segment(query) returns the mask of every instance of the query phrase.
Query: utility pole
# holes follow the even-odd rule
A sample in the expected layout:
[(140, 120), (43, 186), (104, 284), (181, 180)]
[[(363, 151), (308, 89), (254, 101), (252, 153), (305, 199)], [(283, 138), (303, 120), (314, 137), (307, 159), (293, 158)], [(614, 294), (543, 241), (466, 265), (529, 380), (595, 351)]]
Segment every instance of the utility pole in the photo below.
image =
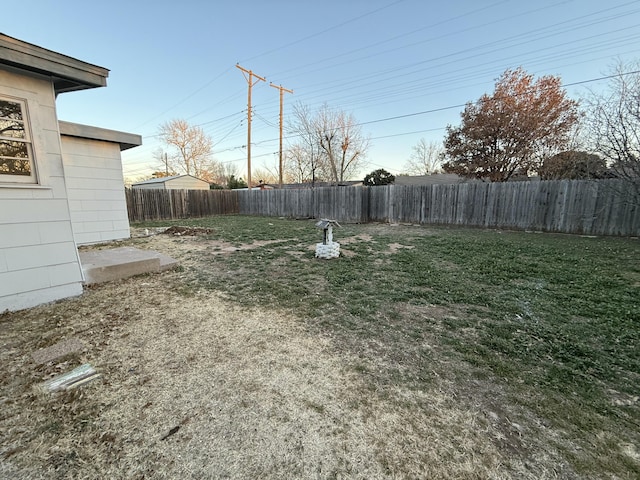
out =
[(283, 185), (283, 96), (284, 92), (287, 92), (293, 94), (293, 90), (287, 89), (281, 86), (274, 85), (271, 81), (270, 86), (279, 89), (280, 97), (280, 108), (279, 137), (279, 185), (281, 189)]
[[(259, 81), (266, 81), (266, 79), (255, 74), (250, 70), (245, 69), (238, 64), (235, 66), (242, 71), (248, 83), (248, 125), (247, 142), (247, 163), (248, 167), (247, 176), (248, 189), (251, 190), (251, 126), (252, 108), (251, 97), (252, 87)], [(254, 77), (256, 78), (254, 82)]]

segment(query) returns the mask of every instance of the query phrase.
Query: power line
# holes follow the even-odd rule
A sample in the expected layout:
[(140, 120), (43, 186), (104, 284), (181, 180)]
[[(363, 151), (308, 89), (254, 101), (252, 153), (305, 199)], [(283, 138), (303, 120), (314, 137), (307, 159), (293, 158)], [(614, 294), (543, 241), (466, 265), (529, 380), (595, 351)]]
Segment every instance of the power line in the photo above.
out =
[(231, 67), (228, 68), (208, 82), (185, 97), (181, 100), (150, 119), (134, 128), (137, 129), (160, 117), (188, 100), (206, 88), (214, 82), (223, 76), (227, 72), (231, 71)]
[[(337, 101), (340, 102), (340, 106), (355, 105), (367, 105), (374, 102), (377, 106), (393, 102), (403, 98), (417, 98), (416, 95), (420, 89), (426, 92), (433, 91), (432, 87), (435, 85), (444, 85), (451, 88), (455, 81), (457, 85), (463, 85), (464, 80), (468, 81), (470, 75), (452, 77), (453, 71), (462, 72), (461, 68), (453, 69), (444, 76), (441, 74), (438, 78), (439, 80), (437, 84), (432, 81), (428, 83), (424, 80), (416, 78), (412, 75), (419, 76), (421, 71), (424, 71), (438, 61), (434, 60), (431, 64), (425, 64), (425, 68), (419, 71), (414, 67), (408, 76), (406, 72), (395, 72), (396, 75), (390, 78), (399, 80), (396, 84), (389, 87), (381, 88), (376, 87), (368, 89), (360, 89), (357, 95), (348, 95), (344, 88), (339, 88), (345, 83), (339, 83), (337, 87), (335, 83), (328, 87), (334, 90), (342, 90), (342, 95), (337, 97)], [(637, 11), (628, 9), (619, 15), (607, 15), (606, 12), (619, 12), (632, 5), (637, 5), (638, 2), (629, 1), (619, 5), (603, 8), (591, 13), (587, 13), (577, 17), (540, 28), (531, 30), (515, 36), (503, 38), (499, 40), (504, 48), (514, 48), (516, 44), (516, 39), (529, 38), (531, 42), (539, 38), (543, 38), (543, 32), (546, 36), (549, 34), (554, 35), (559, 27), (566, 26), (562, 31), (571, 31), (578, 27), (585, 28), (596, 24), (614, 20), (622, 15), (630, 15)], [(524, 12), (509, 16), (503, 16), (497, 20), (493, 20), (489, 22), (477, 23), (468, 28), (462, 29), (456, 29), (452, 28), (446, 33), (440, 36), (432, 35), (428, 38), (419, 42), (410, 43), (406, 42), (398, 48), (406, 48), (411, 45), (432, 41), (473, 29), (484, 28), (500, 22), (506, 22), (508, 18), (513, 18), (537, 11), (541, 11), (547, 8), (554, 8), (560, 3), (555, 4), (534, 9), (530, 9)], [(372, 49), (384, 44), (391, 46), (398, 40), (409, 36), (427, 28), (422, 26), (421, 28), (384, 40), (379, 40), (354, 50), (334, 56), (332, 62), (335, 67), (335, 59), (339, 59), (348, 55), (352, 57), (356, 54), (365, 53), (367, 49)], [(191, 98), (219, 78), (228, 72), (232, 68), (229, 67), (200, 88), (188, 95), (182, 100), (169, 109), (173, 108), (178, 105)], [(429, 26), (435, 26), (449, 21), (453, 21), (457, 18), (474, 14), (477, 10), (494, 8), (502, 2), (496, 2), (486, 7), (478, 8), (441, 22), (437, 22)], [(322, 90), (315, 90), (311, 92), (311, 97), (303, 87), (296, 91), (303, 94), (297, 96), (304, 100), (311, 98), (320, 98)], [(284, 48), (302, 42), (315, 36), (320, 35), (328, 30), (342, 26), (345, 22), (339, 24), (312, 35), (300, 39), (278, 48)], [(549, 56), (545, 57), (538, 55), (535, 58), (553, 58), (554, 53), (559, 60), (563, 54), (568, 57), (574, 60), (576, 53), (572, 53), (567, 50), (555, 54), (553, 50), (549, 50)], [(480, 52), (480, 54), (488, 55), (487, 46), (482, 47), (475, 45), (467, 51), (468, 57), (476, 57), (473, 52)], [(472, 67), (464, 67), (467, 71), (471, 71), (473, 76), (477, 71), (477, 68), (481, 65), (486, 66), (487, 62), (478, 63)], [(398, 49), (396, 48), (382, 50), (378, 49), (373, 56), (383, 55)], [(373, 55), (359, 55), (352, 61), (361, 61), (370, 57)], [(223, 138), (226, 140), (235, 140), (235, 136), (233, 132)], [(331, 60), (328, 56), (326, 59), (310, 64), (316, 68), (320, 62), (328, 63), (324, 60)], [(567, 43), (561, 43), (556, 45), (558, 50), (567, 47)], [(225, 133), (230, 126), (225, 125), (220, 127), (220, 132)], [(583, 50), (585, 56), (589, 51), (593, 51), (596, 47), (585, 48)], [(214, 105), (228, 102), (233, 97), (228, 97)], [(195, 117), (214, 107), (208, 107), (207, 109), (200, 112), (190, 118)], [(308, 69), (302, 70), (298, 69), (296, 70), (302, 74), (308, 73)], [(449, 63), (455, 66), (461, 59)], [(145, 136), (145, 140), (151, 138), (151, 142), (155, 136)], [(388, 7), (393, 6), (401, 2), (395, 2), (386, 6)], [(355, 20), (364, 16), (370, 15), (372, 12), (366, 14), (351, 20)], [(503, 62), (512, 57), (503, 57)], [(266, 127), (259, 127), (256, 131), (263, 129)], [(388, 77), (388, 74), (378, 78)], [(602, 46), (602, 41), (597, 43)], [(458, 52), (458, 56), (464, 55)], [(617, 33), (612, 30), (611, 34)], [(265, 55), (271, 52), (264, 52)], [(521, 54), (517, 55), (522, 58)], [(393, 88), (392, 92), (388, 91)], [(596, 21), (592, 21), (595, 17)], [(325, 97), (322, 101), (326, 101)], [(380, 73), (373, 73), (376, 75)]]
[[(418, 32), (433, 28), (471, 15), (476, 14), (507, 2), (509, 0), (502, 0), (490, 5), (461, 14), (445, 20), (439, 21), (417, 29), (380, 41), (346, 52), (341, 53), (307, 64), (290, 69), (278, 72), (273, 75), (282, 75), (292, 71), (299, 71), (304, 68), (310, 66), (318, 67), (319, 65), (327, 62), (328, 61), (334, 61), (338, 58), (345, 57), (357, 52), (369, 49), (405, 37), (412, 35)], [(343, 63), (337, 64), (342, 66)], [(319, 70), (317, 67), (315, 71)], [(304, 72), (308, 73), (312, 72)]]
[[(416, 112), (402, 115), (394, 116), (358, 123), (359, 126), (395, 120), (423, 115), (430, 113), (435, 113), (456, 108), (466, 107), (466, 103), (462, 104), (458, 104)], [(582, 84), (592, 83), (617, 77), (635, 74), (639, 74), (640, 70), (633, 71), (613, 74), (585, 80), (573, 82), (561, 85), (561, 88), (565, 88), (569, 86), (584, 85)], [(529, 92), (522, 92), (525, 94)], [(478, 103), (477, 102), (470, 102), (472, 103)]]
[[(397, 90), (397, 84), (390, 87), (379, 88), (372, 90), (364, 91), (359, 81), (354, 81), (350, 80), (349, 82), (334, 82), (329, 85), (324, 84), (325, 88), (315, 91), (317, 97), (324, 90), (340, 90), (344, 93), (346, 84), (351, 83), (357, 84), (353, 89), (358, 89), (358, 97), (354, 97), (353, 95), (349, 95), (349, 103), (353, 104), (357, 98), (361, 98), (361, 103), (365, 102), (367, 98), (365, 95), (375, 98), (373, 95), (375, 91), (381, 91), (380, 97), (386, 98), (390, 94), (386, 93), (389, 89)], [(389, 77), (386, 79), (397, 78), (402, 78), (403, 80), (402, 84), (406, 85), (406, 79), (409, 74), (418, 74), (426, 70), (427, 67), (419, 69), (415, 68), (416, 63), (412, 62), (411, 64), (399, 68), (413, 68), (413, 72), (399, 72), (395, 69), (391, 69), (384, 72), (375, 73), (374, 75), (379, 77), (384, 76)], [(531, 38), (533, 34), (537, 34), (542, 29), (537, 29), (504, 39), (500, 39), (500, 51), (508, 47), (514, 47), (514, 42), (507, 44), (503, 43), (508, 39), (515, 40), (513, 39), (522, 38), (525, 34)], [(584, 28), (591, 25), (616, 18), (617, 18), (621, 15), (628, 15), (637, 11), (635, 10), (631, 12), (625, 12), (616, 15), (603, 18), (601, 16), (597, 21), (584, 22), (578, 25), (579, 27)], [(603, 14), (601, 13), (620, 7), (612, 7), (614, 8), (602, 9), (594, 14), (584, 15), (580, 18), (585, 19), (583, 18), (591, 17), (596, 14)], [(470, 53), (476, 51), (479, 47), (475, 47), (472, 49), (468, 49), (457, 52), (458, 55), (465, 52)], [(460, 72), (460, 68), (457, 65), (461, 59), (449, 62), (449, 63), (456, 66), (456, 71)], [(557, 49), (567, 45), (566, 41), (564, 44), (555, 43), (554, 49)], [(489, 46), (496, 44), (496, 42), (491, 42), (481, 47), (485, 49)], [(475, 53), (465, 58), (470, 59), (478, 57), (478, 54)], [(583, 49), (582, 52), (586, 53), (590, 50), (595, 50), (591, 45), (588, 49)], [(516, 58), (519, 62), (523, 62), (522, 53)], [(369, 82), (372, 84), (376, 84), (380, 82), (380, 79), (372, 79), (376, 81)], [(309, 97), (305, 95), (305, 91), (303, 88), (302, 92), (303, 100)], [(586, 38), (582, 38), (572, 43), (580, 42), (584, 42)], [(432, 62), (441, 57), (437, 57), (428, 60)], [(560, 22), (555, 25), (566, 24), (566, 22)], [(540, 49), (536, 50), (528, 53), (537, 53)], [(449, 79), (446, 79), (447, 85), (451, 83)], [(546, 27), (546, 33), (548, 33), (550, 27)], [(566, 27), (563, 27), (562, 31), (566, 31)], [(468, 70), (472, 69), (469, 67), (464, 67)], [(481, 63), (486, 66), (486, 61)], [(588, 38), (594, 39), (594, 35)], [(489, 54), (486, 51), (482, 54)], [(394, 74), (391, 77), (387, 74)], [(597, 45), (603, 43), (599, 41)], [(450, 54), (447, 56), (456, 55), (454, 54)], [(617, 32), (609, 32), (613, 34)], [(630, 39), (634, 37), (626, 37)], [(428, 88), (426, 84), (424, 88)], [(631, 2), (624, 5), (629, 5)], [(417, 82), (418, 80), (413, 81)], [(397, 94), (398, 92), (393, 93)]]
[[(355, 123), (353, 126), (361, 126), (413, 117), (464, 107), (469, 103), (478, 103), (478, 101), (451, 105), (432, 109), (431, 109), (408, 113), (407, 114), (385, 117), (373, 120)], [(562, 88), (572, 86), (588, 84), (623, 76), (636, 74), (640, 74), (640, 70), (636, 70), (632, 71), (612, 74), (590, 79), (563, 84), (559, 87)], [(295, 138), (300, 136), (300, 134), (293, 134), (285, 137), (287, 139)], [(278, 139), (269, 139), (273, 141)], [(523, 92), (525, 95), (527, 92)]]
[[(477, 51), (488, 46), (500, 45), (501, 49), (514, 46), (506, 43), (508, 41), (532, 35), (536, 33), (542, 33), (546, 31), (544, 38), (548, 38), (548, 31), (555, 27), (561, 27), (553, 34), (559, 34), (567, 31), (564, 25), (583, 19), (595, 16), (598, 20), (582, 27), (591, 26), (596, 23), (602, 23), (612, 19), (608, 17), (603, 19), (602, 14), (637, 2), (627, 2), (622, 5), (599, 10), (595, 12), (543, 27), (531, 30), (480, 45), (476, 45), (456, 52), (418, 62), (414, 61), (403, 66), (398, 66), (373, 74), (366, 75), (370, 78), (378, 77), (393, 73), (393, 78), (405, 77), (406, 73), (399, 72), (409, 68), (415, 68), (416, 65), (430, 63), (439, 59), (450, 57), (464, 53)], [(487, 28), (490, 24), (500, 23), (524, 15), (543, 10), (550, 7), (544, 7), (531, 10), (490, 22), (441, 35), (410, 44), (384, 51), (378, 51), (374, 54), (350, 60), (347, 62), (331, 65), (322, 69), (348, 64), (392, 52), (412, 46), (437, 40), (478, 28)], [(329, 86), (325, 82), (319, 85), (325, 86), (324, 90), (340, 89), (346, 84), (360, 84), (359, 80), (352, 80), (350, 76), (350, 81), (342, 83), (333, 82)], [(303, 76), (318, 70), (307, 71), (296, 69)], [(630, 15), (628, 11), (614, 17), (617, 18), (622, 15)], [(559, 3), (552, 6), (557, 7)]]
[[(464, 107), (468, 104), (465, 103), (452, 105), (400, 115), (386, 117), (354, 124), (354, 126), (360, 126), (391, 121), (419, 116)], [(595, 78), (562, 84), (560, 88), (565, 88), (571, 86), (584, 85), (622, 76), (640, 74), (640, 69), (628, 72), (623, 72), (602, 76)], [(372, 138), (377, 139), (388, 138), (418, 133), (425, 133), (431, 131), (443, 130), (444, 128), (437, 128), (412, 132), (402, 132), (395, 134)], [(278, 141), (278, 138), (272, 138), (253, 144), (257, 145)], [(219, 153), (243, 148), (246, 146), (237, 146), (223, 150), (217, 152)], [(298, 138), (300, 134), (293, 134), (282, 137), (288, 140)], [(254, 158), (258, 158), (270, 155), (270, 153), (258, 155)], [(238, 159), (227, 162), (236, 162)]]
[[(420, 116), (432, 113), (436, 113), (457, 108), (461, 108), (466, 106), (468, 102), (431, 109), (408, 113), (400, 115), (392, 116), (356, 123), (354, 126), (361, 126)], [(640, 74), (640, 70), (633, 70), (635, 71), (617, 73), (584, 80), (561, 84), (561, 88), (589, 84), (622, 76)], [(376, 137), (373, 139), (388, 138), (398, 136), (430, 131), (442, 130), (444, 128), (437, 128), (439, 129), (422, 130), (415, 132), (404, 132), (387, 136)], [(278, 138), (272, 138), (253, 144), (258, 145), (279, 140)], [(219, 154), (227, 151), (232, 151), (246, 146), (236, 146), (227, 149), (218, 151)], [(299, 134), (292, 134), (282, 137), (287, 140), (296, 138), (300, 136)]]
[(224, 140), (226, 138), (234, 131), (239, 127), (241, 126), (243, 122), (240, 122), (236, 125), (226, 134), (215, 143), (212, 145), (214, 146), (218, 144)]
[(396, 137), (416, 134), (421, 133), (426, 133), (445, 130), (445, 128), (443, 127), (437, 127), (439, 128), (434, 128), (422, 130), (413, 131), (409, 132), (405, 132), (374, 137), (371, 137), (370, 140), (375, 140), (379, 139), (392, 138)]
[[(324, 91), (339, 90), (343, 92), (348, 89), (357, 90), (363, 92), (362, 87), (368, 85), (377, 85), (382, 80), (388, 81), (400, 77), (406, 84), (406, 78), (410, 75), (421, 73), (431, 67), (415, 68), (419, 65), (425, 65), (449, 58), (453, 58), (462, 54), (468, 53), (469, 55), (444, 63), (440, 63), (439, 66), (451, 64), (457, 66), (460, 61), (474, 59), (480, 56), (477, 52), (492, 46), (499, 46), (493, 50), (483, 51), (482, 56), (490, 53), (501, 52), (508, 48), (531, 43), (531, 39), (510, 45), (504, 42), (528, 36), (536, 32), (542, 32), (552, 27), (565, 25), (567, 20), (544, 28), (531, 30), (527, 32), (465, 49), (397, 67), (391, 68), (381, 72), (367, 75), (369, 82), (364, 84), (357, 80), (353, 80), (351, 76), (347, 82), (333, 82), (328, 85), (324, 82), (322, 88), (315, 91), (316, 95)], [(550, 46), (543, 49), (537, 48), (526, 53), (537, 53), (543, 50), (555, 49), (573, 43), (581, 42), (599, 37), (603, 34), (598, 34), (567, 42)], [(591, 23), (579, 25), (579, 28), (584, 28), (612, 19), (608, 17), (603, 19), (601, 18)], [(612, 7), (578, 18), (585, 18), (611, 10), (619, 7)], [(511, 57), (523, 64), (523, 53)], [(553, 36), (566, 32), (566, 27), (552, 33)], [(616, 34), (622, 31), (619, 29), (614, 32), (609, 32), (605, 34)], [(628, 15), (629, 11), (615, 16), (617, 18), (622, 15)], [(628, 30), (637, 28), (633, 26), (622, 30)], [(390, 87), (384, 87), (376, 90), (386, 90)], [(348, 85), (354, 85), (347, 89), (343, 88)], [(398, 85), (393, 85), (390, 89), (395, 89)], [(550, 38), (548, 31), (545, 38)], [(407, 69), (414, 69), (406, 73)], [(486, 61), (481, 64), (486, 66)], [(459, 66), (456, 71), (460, 71)]]
[[(636, 11), (624, 12), (619, 15), (612, 15), (607, 17), (603, 17), (603, 14), (607, 12), (626, 7), (633, 4), (637, 4), (637, 2), (627, 2), (621, 5), (601, 9), (595, 12), (584, 15), (551, 25), (536, 29), (531, 30), (517, 35), (486, 44), (482, 47), (480, 46), (476, 46), (471, 49), (465, 50), (470, 53), (478, 50), (476, 49), (486, 48), (486, 46), (498, 42), (502, 45), (500, 50), (507, 47), (513, 48), (514, 44), (512, 43), (505, 46), (505, 41), (512, 40), (518, 38), (526, 38), (526, 36), (532, 37), (535, 34), (545, 32), (554, 34), (558, 34), (552, 31), (552, 29), (564, 25), (576, 25), (576, 22), (597, 16), (598, 20), (588, 23), (585, 22), (579, 23), (573, 29), (580, 27), (582, 28), (613, 19), (617, 18), (621, 15), (629, 15)], [(349, 97), (343, 97), (349, 100), (347, 103), (342, 103), (345, 105), (365, 104), (370, 101), (375, 101), (379, 104), (378, 98), (384, 98), (388, 103), (391, 99), (390, 95), (387, 93), (389, 87), (384, 88), (377, 88), (373, 90), (363, 90), (360, 88), (358, 96), (349, 95)], [(406, 85), (400, 89), (396, 89), (394, 85), (395, 92), (391, 94), (401, 98), (403, 95), (407, 95), (420, 88), (428, 89), (429, 85), (419, 86), (416, 82), (421, 80), (412, 80), (415, 86), (411, 87), (409, 83), (406, 82), (407, 74), (408, 73), (395, 71), (395, 76), (390, 78), (402, 78), (406, 80), (399, 85)], [(543, 7), (514, 15), (501, 18), (490, 23), (506, 21), (506, 19), (517, 17), (531, 12), (540, 11), (546, 8), (552, 8), (550, 7)], [(344, 83), (335, 84), (335, 81), (332, 85), (327, 87), (334, 90), (338, 89), (344, 92), (344, 88), (339, 88), (346, 86)], [(356, 50), (363, 50), (378, 45), (384, 42), (376, 42)], [(474, 26), (470, 28), (459, 30), (456, 31), (459, 32), (482, 27), (486, 28), (487, 24)], [(431, 41), (451, 34), (455, 34), (457, 32), (452, 32), (438, 37), (433, 37), (424, 41)], [(409, 65), (414, 67), (414, 72), (410, 72), (416, 74), (425, 69), (419, 70), (415, 70), (415, 63)], [(451, 81), (444, 79), (439, 83), (446, 83), (447, 85), (451, 85)], [(449, 20), (468, 15), (476, 11), (477, 10), (472, 11)], [(400, 35), (387, 40), (390, 41), (405, 35)], [(489, 8), (499, 4), (499, 2), (483, 8)], [(322, 90), (315, 90), (316, 98)], [(364, 57), (360, 57), (356, 60), (361, 60), (365, 58), (369, 58), (371, 56), (366, 56)], [(308, 95), (304, 96), (304, 89), (302, 89), (303, 94), (302, 99), (308, 98)], [(377, 52), (376, 55), (384, 54), (385, 50), (381, 52)], [(442, 22), (438, 22), (434, 25), (447, 22), (447, 19)], [(380, 72), (374, 75), (379, 75), (384, 74), (384, 72)], [(567, 31), (567, 29), (563, 27), (562, 32)], [(423, 28), (412, 31), (414, 32), (424, 29)], [(564, 45), (556, 45), (558, 48)], [(410, 67), (409, 66), (399, 67), (402, 68)], [(577, 41), (585, 41), (581, 39)], [(458, 56), (461, 52), (457, 52)], [(486, 65), (486, 61), (482, 64)], [(488, 55), (488, 52), (483, 53)], [(212, 106), (207, 109), (213, 108)], [(475, 58), (477, 55), (473, 55)], [(433, 62), (435, 59), (431, 59)], [(375, 92), (381, 92), (378, 94)], [(552, 6), (557, 6), (557, 4)], [(406, 47), (407, 45), (402, 46)]]
[[(489, 66), (496, 62), (489, 63), (483, 62), (456, 70), (461, 73), (458, 77), (451, 78), (446, 76), (448, 72), (431, 76), (429, 80), (417, 80), (413, 82), (415, 86), (409, 86), (410, 82), (404, 82), (406, 87), (400, 88), (401, 84), (393, 85), (379, 89), (371, 90), (367, 93), (372, 92), (367, 96), (362, 95), (356, 96), (345, 94), (345, 97), (338, 97), (335, 99), (338, 103), (343, 98), (349, 101), (345, 103), (341, 103), (341, 105), (354, 105), (360, 103), (369, 103), (375, 101), (377, 106), (398, 101), (393, 97), (404, 97), (410, 94), (412, 99), (416, 98), (415, 92), (420, 91), (428, 91), (427, 95), (432, 95), (432, 88), (439, 86), (447, 86), (446, 92), (451, 92), (454, 84), (460, 80), (467, 80), (477, 77), (482, 77), (484, 74), (493, 72), (497, 69)], [(544, 60), (547, 61), (559, 57), (556, 55), (547, 55), (534, 58), (531, 66)], [(487, 67), (482, 71), (477, 73), (472, 76), (468, 74), (462, 74), (466, 70), (472, 70), (481, 65)], [(589, 48), (588, 51), (592, 53), (610, 48), (610, 44), (601, 44), (602, 46), (596, 50)], [(640, 33), (626, 40), (632, 41), (640, 37)], [(395, 88), (394, 92), (390, 94), (386, 93), (388, 88)], [(521, 56), (514, 56), (513, 59), (522, 59)], [(385, 98), (382, 103), (379, 98)], [(503, 62), (500, 69), (504, 68)], [(540, 50), (533, 50), (532, 53)], [(450, 62), (449, 63), (454, 64), (457, 62)]]
[(303, 42), (310, 39), (314, 38), (351, 23), (398, 4), (403, 2), (406, 0), (396, 0), (395, 2), (368, 12), (327, 28), (321, 31), (312, 34), (294, 41), (267, 51), (249, 58), (243, 60), (242, 63), (244, 63), (270, 54), (275, 52)]
[(256, 111), (255, 106), (252, 113), (263, 122), (270, 127), (274, 128), (278, 128), (278, 126), (272, 122), (268, 120), (258, 113)]

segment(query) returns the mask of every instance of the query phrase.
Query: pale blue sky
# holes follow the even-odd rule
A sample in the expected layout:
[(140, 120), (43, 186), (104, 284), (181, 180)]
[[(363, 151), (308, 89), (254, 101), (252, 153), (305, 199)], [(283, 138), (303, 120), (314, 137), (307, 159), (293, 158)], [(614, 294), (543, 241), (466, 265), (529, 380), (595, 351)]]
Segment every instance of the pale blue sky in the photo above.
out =
[[(559, 74), (566, 85), (600, 77), (616, 59), (640, 59), (640, 0), (540, 0), (533, 2), (518, 0), (325, 0), (163, 1), (112, 0), (107, 2), (24, 0), (12, 4), (11, 17), (3, 16), (1, 31), (8, 35), (110, 69), (107, 88), (64, 94), (58, 98), (59, 119), (142, 134), (144, 145), (123, 154), (125, 175), (134, 179), (149, 173), (155, 166), (151, 153), (161, 145), (155, 136), (159, 123), (178, 117), (200, 126), (214, 139), (216, 160), (236, 163), (242, 175), (246, 176), (246, 104), (247, 84), (236, 63), (268, 79), (254, 86), (253, 166), (275, 165), (278, 148), (278, 90), (269, 87), (269, 81), (295, 91), (293, 95), (285, 94), (285, 116), (296, 101), (316, 108), (324, 103), (353, 114), (372, 140), (367, 165), (361, 175), (380, 167), (399, 174), (420, 137), (441, 142), (446, 124), (459, 124), (460, 105), (493, 90), (494, 81), (506, 69), (521, 66), (535, 75)], [(576, 98), (588, 88), (603, 89), (605, 82), (594, 82), (566, 88)]]

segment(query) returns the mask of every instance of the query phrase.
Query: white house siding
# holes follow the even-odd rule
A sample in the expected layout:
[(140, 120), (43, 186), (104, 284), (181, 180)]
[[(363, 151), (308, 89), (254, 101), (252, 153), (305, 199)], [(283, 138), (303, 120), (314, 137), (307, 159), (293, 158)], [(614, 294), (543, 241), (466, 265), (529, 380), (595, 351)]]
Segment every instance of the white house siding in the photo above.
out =
[(88, 244), (120, 239), (129, 238), (130, 234), (120, 152), (120, 146), (116, 143), (61, 135), (63, 158), (73, 231), (77, 244)]
[(53, 87), (49, 79), (25, 75), (3, 67), (0, 71), (0, 94), (26, 100), (39, 184), (18, 186), (0, 182), (0, 311), (26, 308), (42, 303), (82, 293), (82, 274), (76, 246), (74, 241), (64, 175)]

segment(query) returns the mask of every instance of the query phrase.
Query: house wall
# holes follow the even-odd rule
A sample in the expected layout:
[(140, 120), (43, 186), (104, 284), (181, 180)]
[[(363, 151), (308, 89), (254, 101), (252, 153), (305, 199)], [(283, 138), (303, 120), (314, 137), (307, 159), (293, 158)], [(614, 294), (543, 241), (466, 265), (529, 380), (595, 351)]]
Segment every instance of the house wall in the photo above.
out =
[(46, 302), (82, 293), (82, 273), (77, 250), (74, 240), (66, 189), (53, 87), (49, 78), (23, 74), (19, 71), (4, 67), (0, 71), (0, 94), (15, 97), (26, 100), (38, 179), (38, 185), (20, 185), (3, 183), (0, 176), (0, 311), (22, 309)]
[(166, 181), (165, 184), (165, 189), (175, 189), (198, 190), (209, 190), (210, 188), (209, 184), (202, 180), (192, 177), (186, 176)]
[(120, 152), (120, 146), (116, 143), (61, 135), (61, 141), (63, 158), (73, 232), (77, 244), (96, 243), (126, 238), (130, 236)]

